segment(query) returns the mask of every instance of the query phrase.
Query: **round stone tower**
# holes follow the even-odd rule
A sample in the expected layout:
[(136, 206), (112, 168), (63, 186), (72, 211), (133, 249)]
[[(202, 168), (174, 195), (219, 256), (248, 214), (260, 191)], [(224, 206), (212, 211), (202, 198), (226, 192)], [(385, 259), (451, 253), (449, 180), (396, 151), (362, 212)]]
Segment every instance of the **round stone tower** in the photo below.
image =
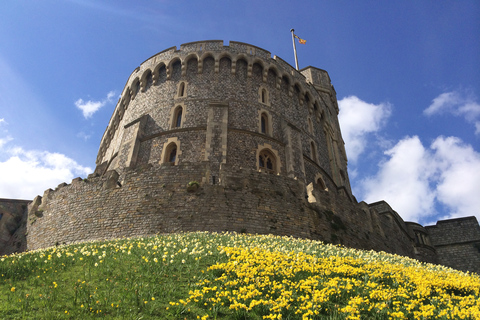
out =
[[(181, 45), (180, 50), (174, 47), (161, 52), (146, 60), (130, 75), (101, 141), (95, 171), (86, 179), (75, 178), (71, 184), (62, 183), (55, 190), (49, 189), (29, 206), (28, 250), (77, 241), (195, 230), (269, 233), (317, 239), (366, 247), (370, 243), (363, 231), (365, 226), (357, 223), (357, 203), (351, 192), (347, 171), (347, 160), (338, 122), (336, 94), (326, 71), (311, 66), (298, 71), (281, 59), (260, 48), (240, 42), (231, 42), (226, 47), (222, 41), (201, 41)], [(348, 231), (344, 225), (352, 221)]]
[[(437, 262), (437, 254), (428, 233), (439, 234), (459, 221), (426, 228), (414, 223), (407, 223), (384, 201), (369, 204), (357, 202), (352, 194), (347, 172), (347, 160), (339, 125), (336, 95), (327, 72), (318, 68), (308, 67), (298, 71), (281, 59), (260, 48), (240, 42), (231, 42), (225, 47), (223, 41), (198, 41), (167, 49), (146, 60), (130, 75), (101, 141), (95, 172), (86, 179), (78, 178), (45, 191), (43, 197), (38, 196), (28, 205), (25, 237), (28, 251), (60, 244), (100, 239), (151, 235), (161, 233), (197, 231), (228, 231), (283, 235), (321, 240), (351, 247), (384, 251), (417, 258), (427, 262)], [(459, 232), (455, 231), (446, 243), (439, 240), (445, 265), (451, 260), (450, 252), (458, 252)], [(472, 270), (478, 255), (472, 253), (475, 235), (464, 249), (473, 257), (465, 269)], [(478, 235), (478, 223), (470, 219), (467, 224)]]
[(179, 165), (183, 163), (204, 163), (207, 169), (202, 180), (202, 184), (221, 184), (221, 172), (226, 173), (227, 168), (242, 168), (302, 181), (319, 185), (321, 189), (336, 192), (340, 189), (351, 196), (351, 191), (347, 171), (346, 155), (337, 117), (338, 109), (335, 92), (327, 72), (310, 66), (298, 71), (281, 59), (260, 48), (240, 42), (231, 42), (225, 47), (222, 41), (201, 41), (181, 45), (180, 51), (174, 47), (161, 52), (143, 62), (130, 76), (103, 137), (96, 161), (99, 171), (115, 170), (120, 176), (120, 184), (125, 170), (148, 164), (155, 165)]

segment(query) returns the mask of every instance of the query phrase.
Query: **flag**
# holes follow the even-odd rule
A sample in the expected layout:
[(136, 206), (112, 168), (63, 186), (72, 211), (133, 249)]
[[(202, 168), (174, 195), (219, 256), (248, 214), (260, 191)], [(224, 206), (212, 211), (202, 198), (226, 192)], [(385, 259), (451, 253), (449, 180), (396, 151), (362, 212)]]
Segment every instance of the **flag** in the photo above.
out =
[(294, 35), (296, 39), (297, 38), (300, 44), (306, 44), (306, 40), (302, 39), (296, 35)]

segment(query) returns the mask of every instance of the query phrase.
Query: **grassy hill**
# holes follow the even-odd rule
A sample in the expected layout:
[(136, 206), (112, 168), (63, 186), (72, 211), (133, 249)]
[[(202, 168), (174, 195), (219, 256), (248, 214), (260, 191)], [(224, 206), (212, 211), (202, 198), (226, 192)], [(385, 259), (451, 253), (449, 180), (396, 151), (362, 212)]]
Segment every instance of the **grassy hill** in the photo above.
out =
[(198, 232), (100, 242), (91, 242), (45, 249), (0, 258), (0, 319), (82, 319), (95, 318), (118, 319), (480, 319), (480, 279), (478, 275), (459, 272), (445, 267), (423, 264), (415, 260), (389, 254), (348, 249), (319, 242), (285, 237), (202, 233)]

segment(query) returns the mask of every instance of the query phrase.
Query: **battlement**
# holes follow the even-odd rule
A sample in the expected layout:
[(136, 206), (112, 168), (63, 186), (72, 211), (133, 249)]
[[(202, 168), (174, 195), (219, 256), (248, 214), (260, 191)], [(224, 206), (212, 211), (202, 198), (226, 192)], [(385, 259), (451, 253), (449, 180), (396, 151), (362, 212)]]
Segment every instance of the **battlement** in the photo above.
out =
[(283, 235), (322, 240), (326, 242), (339, 243), (352, 247), (390, 252), (415, 257), (408, 235), (401, 232), (396, 224), (383, 224), (381, 215), (374, 212), (358, 210), (357, 205), (336, 192), (325, 190), (311, 183), (307, 189), (303, 180), (274, 175), (244, 167), (233, 167), (227, 164), (222, 165), (215, 184), (209, 183), (208, 176), (209, 167), (207, 163), (196, 163), (184, 162), (177, 165), (157, 164), (136, 167), (125, 171), (122, 178), (114, 171), (108, 171), (103, 175), (63, 186), (55, 190), (47, 190), (43, 198), (37, 197), (29, 207), (28, 230), (28, 249), (32, 250), (59, 244), (98, 239), (151, 235), (158, 233), (201, 230), (206, 231), (229, 231)]
[[(327, 71), (310, 66), (298, 71), (280, 58), (263, 49), (246, 43), (231, 41), (226, 45), (220, 40), (187, 43), (161, 51), (143, 62), (129, 76), (100, 144), (95, 170), (87, 179), (75, 178), (69, 184), (63, 183), (35, 198), (23, 212), (21, 225), (7, 241), (16, 235), (19, 243), (30, 250), (83, 241), (190, 231), (228, 231), (283, 235), (320, 240), (356, 248), (390, 252), (434, 263), (440, 262), (464, 270), (480, 272), (480, 252), (474, 250), (480, 241), (478, 222), (468, 219), (437, 223), (435, 227), (424, 227), (416, 223), (406, 222), (384, 201), (369, 204), (357, 202), (351, 190), (347, 167), (347, 158), (337, 116), (338, 108), (335, 91)], [(468, 265), (452, 264), (454, 254), (469, 254)], [(0, 229), (7, 214), (0, 203)], [(450, 240), (443, 239), (441, 234), (451, 234)]]

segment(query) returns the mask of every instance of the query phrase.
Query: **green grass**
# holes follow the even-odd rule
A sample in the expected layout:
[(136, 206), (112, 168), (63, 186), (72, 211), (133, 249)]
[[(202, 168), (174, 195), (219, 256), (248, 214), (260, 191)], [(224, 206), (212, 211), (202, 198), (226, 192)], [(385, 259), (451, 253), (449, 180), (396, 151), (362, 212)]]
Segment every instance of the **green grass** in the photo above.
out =
[[(413, 280), (412, 270), (425, 270), (429, 273), (438, 273), (443, 282), (439, 282), (436, 293), (431, 292), (437, 282), (425, 286), (430, 290), (416, 308), (417, 316), (426, 304), (436, 307), (435, 316), (446, 314), (456, 315), (453, 309), (441, 301), (441, 292), (450, 290), (454, 295), (452, 299), (474, 299), (463, 306), (471, 311), (465, 319), (477, 318), (480, 280), (477, 275), (468, 275), (444, 267), (421, 264), (415, 260), (382, 253), (361, 251), (323, 244), (319, 242), (282, 237), (231, 234), (185, 233), (102, 242), (91, 242), (45, 249), (0, 258), (0, 319), (84, 319), (95, 318), (118, 319), (195, 319), (207, 316), (211, 319), (260, 319), (275, 316), (273, 301), (267, 302), (271, 286), (259, 287), (261, 292), (255, 297), (243, 298), (237, 291), (242, 291), (242, 281), (260, 283), (255, 274), (262, 275), (262, 281), (271, 277), (260, 268), (279, 264), (285, 269), (292, 268), (284, 263), (302, 258), (305, 269), (299, 269), (290, 277), (274, 270), (271, 279), (291, 285), (275, 293), (278, 298), (306, 279), (310, 282), (321, 274), (321, 281), (308, 290), (319, 290), (335, 277), (365, 283), (381, 283), (387, 291), (399, 285), (387, 269), (367, 269), (374, 263), (380, 266), (399, 265), (406, 270), (404, 277), (409, 286), (424, 287)], [(346, 292), (340, 290), (324, 305), (331, 305), (330, 310), (316, 305), (311, 308), (322, 310), (308, 319), (358, 319), (356, 313), (347, 308), (354, 296), (373, 294), (361, 288)], [(370, 302), (371, 308), (357, 306), (360, 318), (397, 319), (394, 313), (403, 310), (406, 319), (414, 319), (414, 310), (410, 318), (405, 310), (394, 306), (391, 295), (385, 303), (381, 298)], [(302, 319), (303, 305), (299, 301), (308, 297), (302, 290), (293, 294), (288, 307), (276, 309), (283, 319)], [(263, 251), (279, 253), (266, 264), (262, 260), (254, 261), (254, 254), (242, 259), (241, 255), (228, 253), (229, 248), (243, 248)], [(321, 271), (310, 269), (311, 264), (325, 265), (324, 257), (338, 264)], [(250, 275), (242, 275), (234, 266), (256, 271)], [(216, 292), (238, 294), (233, 298), (221, 297)], [(255, 300), (259, 305), (249, 309), (247, 305)], [(194, 298), (194, 290), (206, 292)], [(425, 319), (433, 319), (424, 309)], [(227, 283), (227, 279), (236, 281), (234, 285)], [(351, 271), (356, 265), (357, 271)]]

